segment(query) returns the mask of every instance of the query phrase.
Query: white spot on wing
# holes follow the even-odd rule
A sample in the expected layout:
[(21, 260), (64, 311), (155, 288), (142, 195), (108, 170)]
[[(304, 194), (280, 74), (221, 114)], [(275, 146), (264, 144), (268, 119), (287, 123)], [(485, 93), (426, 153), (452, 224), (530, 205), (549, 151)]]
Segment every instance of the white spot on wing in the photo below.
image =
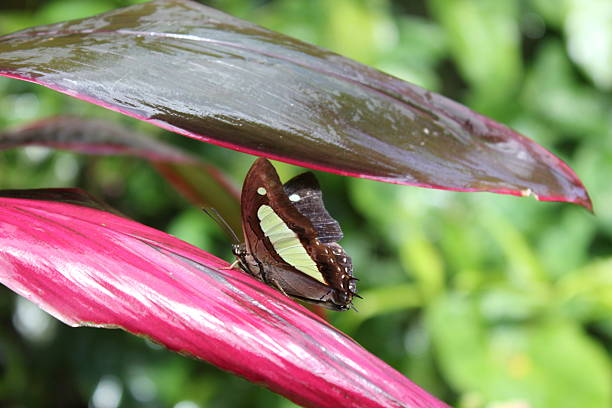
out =
[(290, 201), (295, 202), (299, 201), (302, 198), (299, 195), (294, 193), (289, 196)]
[(266, 188), (260, 187), (257, 189), (257, 193), (261, 195), (265, 195), (267, 192)]

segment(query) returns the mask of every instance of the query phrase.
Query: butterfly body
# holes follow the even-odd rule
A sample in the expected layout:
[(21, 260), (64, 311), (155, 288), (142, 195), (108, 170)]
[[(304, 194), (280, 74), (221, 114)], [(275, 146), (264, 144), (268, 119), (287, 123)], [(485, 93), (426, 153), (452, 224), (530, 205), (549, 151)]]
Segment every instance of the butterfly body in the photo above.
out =
[(244, 244), (234, 245), (234, 252), (243, 270), (290, 296), (336, 310), (346, 310), (351, 307), (351, 301), (356, 292), (355, 279), (352, 275), (352, 261), (337, 242), (343, 237), (339, 224), (328, 214), (323, 205), (320, 189), (313, 173), (305, 173), (292, 179), (283, 186), (274, 168), (268, 160), (260, 158), (253, 165), (246, 176), (241, 197), (242, 218)]

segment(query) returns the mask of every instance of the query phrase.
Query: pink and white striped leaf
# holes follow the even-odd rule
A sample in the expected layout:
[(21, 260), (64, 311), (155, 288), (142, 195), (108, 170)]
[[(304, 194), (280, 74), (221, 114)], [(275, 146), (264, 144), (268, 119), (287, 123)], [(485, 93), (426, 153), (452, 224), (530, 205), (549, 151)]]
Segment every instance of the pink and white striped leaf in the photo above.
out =
[(201, 250), (164, 233), (99, 209), (100, 205), (78, 190), (5, 191), (0, 198), (0, 282), (30, 300), (69, 325), (120, 328), (135, 334), (148, 337), (173, 350), (189, 354), (268, 387), (301, 405), (311, 407), (388, 407), (441, 408), (446, 406), (429, 395), (400, 374), (324, 321), (283, 295), (240, 271), (223, 269), (227, 263)]
[(0, 75), (34, 82), (67, 94), (146, 121), (184, 135), (229, 148), (335, 173), (395, 183), (464, 191), (487, 191), (517, 195), (532, 195), (541, 200), (570, 201), (591, 208), (591, 202), (585, 189), (575, 173), (556, 156), (526, 137), (449, 99), (318, 47), (304, 43), (187, 0), (156, 0), (89, 18), (23, 30), (0, 38)]

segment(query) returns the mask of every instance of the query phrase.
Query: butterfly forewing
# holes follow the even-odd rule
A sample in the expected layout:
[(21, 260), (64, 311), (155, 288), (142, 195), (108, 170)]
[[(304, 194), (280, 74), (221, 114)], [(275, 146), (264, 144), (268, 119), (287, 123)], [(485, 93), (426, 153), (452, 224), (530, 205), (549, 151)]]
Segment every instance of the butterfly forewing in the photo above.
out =
[(323, 278), (304, 243), (316, 240), (317, 233), (309, 220), (296, 209), (286, 195), (276, 172), (270, 163), (264, 159), (259, 159), (251, 168), (244, 182), (241, 200), (243, 227), (247, 249), (251, 253), (263, 264), (278, 263), (285, 263), (319, 281), (324, 282)]

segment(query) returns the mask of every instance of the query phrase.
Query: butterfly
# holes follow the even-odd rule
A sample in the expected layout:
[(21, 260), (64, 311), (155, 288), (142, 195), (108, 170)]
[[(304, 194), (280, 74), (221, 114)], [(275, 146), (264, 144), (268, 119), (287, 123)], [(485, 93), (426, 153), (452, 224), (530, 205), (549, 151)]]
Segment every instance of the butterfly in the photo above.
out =
[(320, 187), (314, 175), (309, 172), (296, 176), (283, 185), (271, 163), (266, 158), (258, 158), (248, 172), (241, 192), (241, 212), (244, 243), (233, 245), (233, 251), (242, 270), (289, 296), (334, 310), (347, 310), (352, 307), (352, 300), (357, 291), (351, 259), (337, 242), (344, 236), (337, 221), (332, 218), (324, 207)]

